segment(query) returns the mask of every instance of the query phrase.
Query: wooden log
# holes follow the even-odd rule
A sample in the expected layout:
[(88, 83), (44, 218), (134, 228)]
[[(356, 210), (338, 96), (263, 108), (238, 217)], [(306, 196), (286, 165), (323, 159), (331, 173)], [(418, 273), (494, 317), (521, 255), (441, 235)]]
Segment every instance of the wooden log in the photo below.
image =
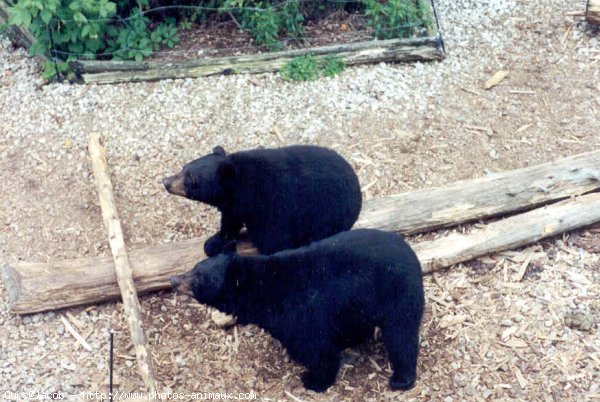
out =
[(441, 60), (444, 55), (439, 37), (425, 37), (423, 38), (379, 40), (349, 44), (334, 45), (251, 55), (214, 58), (177, 62), (90, 61), (80, 60), (71, 62), (71, 66), (84, 83), (94, 83), (103, 84), (159, 80), (163, 79), (194, 78), (214, 75), (238, 73), (262, 73), (278, 71), (289, 61), (299, 56), (312, 55), (319, 59), (328, 56), (340, 57), (348, 65), (381, 62), (397, 62)]
[(484, 255), (523, 246), (551, 236), (583, 227), (600, 221), (600, 193), (593, 193), (549, 205), (485, 225), (484, 227), (465, 234), (454, 233), (436, 240), (423, 242), (413, 246), (422, 264), (424, 272), (428, 273), (437, 270)]
[[(600, 222), (600, 194), (594, 193), (536, 209), (489, 224), (468, 234), (454, 234), (431, 241), (422, 242), (413, 246), (426, 273), (448, 267), (454, 264), (488, 254), (524, 245), (565, 232)], [(3, 266), (2, 277), (9, 294), (11, 312), (24, 314), (107, 300), (118, 296), (117, 282), (113, 272), (114, 264), (108, 257), (65, 261), (52, 264), (38, 263), (23, 263), (13, 267)], [(140, 292), (170, 288), (169, 279), (172, 275), (181, 274), (192, 268), (197, 261), (204, 257), (201, 248), (202, 240), (193, 239), (185, 241), (137, 250), (131, 252), (136, 285)], [(86, 271), (85, 267), (94, 267)]]
[(590, 23), (598, 25), (600, 25), (600, 0), (588, 0), (586, 14), (586, 20)]
[[(25, 314), (117, 299), (121, 296), (118, 285), (112, 256), (57, 261), (46, 263), (19, 262), (13, 266), (3, 266), (1, 271), (4, 285), (7, 290), (11, 310), (16, 313)], [(139, 293), (155, 291), (166, 288), (168, 284), (168, 277), (181, 273), (191, 268), (199, 261), (205, 257), (202, 246), (204, 239), (195, 239), (132, 250), (128, 252), (130, 264), (134, 274), (134, 283)]]
[[(19, 26), (13, 25), (11, 28), (14, 42), (18, 45), (23, 47), (28, 48), (34, 43), (35, 39), (31, 33), (27, 30)], [(0, 0), (0, 23), (7, 24), (9, 19), (9, 6), (4, 0)]]
[[(369, 227), (405, 233), (412, 233), (477, 219), (493, 214), (501, 214), (543, 203), (600, 189), (600, 150), (545, 164), (493, 175), (478, 179), (451, 184), (447, 186), (423, 190), (372, 200), (365, 203), (356, 227)], [(2, 268), (2, 275), (8, 292), (12, 311), (23, 314), (109, 300), (119, 296), (111, 258), (97, 258), (38, 263), (21, 262), (12, 267), (6, 266)], [(139, 291), (152, 291), (168, 287), (168, 277), (186, 271), (203, 258), (202, 245), (205, 239), (190, 240), (130, 251), (135, 283)]]
[(491, 174), (481, 178), (460, 181), (441, 187), (424, 189), (371, 200), (364, 205), (355, 227), (367, 227), (399, 232), (405, 234), (412, 234), (493, 216), (497, 216), (534, 207), (549, 202), (600, 189), (600, 151), (593, 151), (543, 164), (510, 171)]
[[(141, 310), (136, 289), (133, 278), (133, 271), (130, 265), (126, 250), (121, 226), (113, 195), (113, 188), (108, 171), (108, 165), (106, 160), (104, 147), (100, 144), (100, 138), (98, 134), (92, 134), (89, 139), (88, 148), (91, 159), (92, 166), (97, 185), (103, 220), (108, 233), (109, 241), (112, 253), (117, 282), (122, 298), (125, 315), (130, 331), (131, 338), (136, 352), (138, 369), (145, 384), (148, 392), (156, 392), (157, 388), (151, 357), (142, 325)], [(87, 282), (87, 272), (80, 277)]]

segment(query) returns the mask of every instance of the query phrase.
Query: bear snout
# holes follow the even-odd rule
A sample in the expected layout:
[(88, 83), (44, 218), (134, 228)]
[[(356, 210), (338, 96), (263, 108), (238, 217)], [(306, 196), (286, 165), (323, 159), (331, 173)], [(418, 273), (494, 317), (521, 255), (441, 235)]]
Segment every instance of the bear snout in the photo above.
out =
[(184, 177), (181, 173), (176, 175), (164, 178), (162, 182), (166, 190), (170, 193), (175, 195), (186, 196), (185, 186), (184, 181)]
[(191, 273), (187, 273), (182, 275), (175, 275), (170, 278), (170, 282), (173, 289), (179, 293), (188, 295), (193, 296), (192, 286), (193, 274)]

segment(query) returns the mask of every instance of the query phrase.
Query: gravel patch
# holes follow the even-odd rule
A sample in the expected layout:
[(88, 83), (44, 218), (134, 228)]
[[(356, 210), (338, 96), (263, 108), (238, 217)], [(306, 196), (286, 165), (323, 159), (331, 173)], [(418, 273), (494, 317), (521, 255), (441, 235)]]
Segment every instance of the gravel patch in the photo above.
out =
[[(438, 5), (448, 56), (441, 63), (396, 65), (384, 64), (349, 68), (338, 77), (305, 83), (284, 82), (278, 75), (235, 76), (104, 86), (42, 85), (37, 62), (4, 40), (0, 42), (0, 220), (0, 248), (2, 262), (43, 261), (109, 254), (86, 148), (88, 134), (94, 130), (106, 134), (108, 158), (127, 244), (134, 248), (206, 235), (217, 229), (218, 215), (211, 208), (167, 195), (159, 180), (220, 143), (227, 151), (310, 142), (336, 149), (351, 162), (359, 175), (365, 199), (475, 177), (494, 171), (517, 168), (593, 149), (599, 146), (598, 125), (600, 118), (600, 42), (573, 13), (585, 9), (584, 1), (439, 0)], [(278, 343), (257, 328), (237, 326), (227, 331), (213, 326), (208, 309), (167, 291), (142, 298), (145, 321), (159, 380), (165, 391), (254, 392), (262, 399), (281, 400), (365, 400), (402, 397), (423, 400), (588, 400), (600, 396), (600, 304), (598, 230), (593, 228), (515, 252), (496, 255), (426, 278), (427, 306), (417, 387), (405, 394), (388, 392), (388, 364), (381, 343), (375, 341), (349, 354), (355, 357), (341, 369), (337, 384), (322, 396), (303, 390), (299, 380), (300, 367), (290, 361)], [(81, 393), (106, 390), (109, 330), (115, 332), (117, 389), (128, 393), (140, 388), (120, 304), (112, 303), (20, 317), (7, 312), (7, 295), (3, 283), (0, 287), (0, 391)], [(483, 90), (483, 83), (499, 69), (511, 72), (495, 89)], [(92, 348), (86, 351), (67, 331), (61, 318), (67, 319)], [(532, 254), (523, 281), (509, 280)]]

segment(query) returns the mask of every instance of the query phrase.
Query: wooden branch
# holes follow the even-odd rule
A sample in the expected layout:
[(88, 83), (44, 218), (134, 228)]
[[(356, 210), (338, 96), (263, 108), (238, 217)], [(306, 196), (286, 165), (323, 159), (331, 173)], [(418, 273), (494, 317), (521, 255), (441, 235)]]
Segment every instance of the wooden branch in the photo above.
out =
[[(489, 215), (506, 213), (578, 194), (600, 189), (600, 150), (563, 159), (550, 163), (493, 175), (470, 181), (464, 181), (432, 189), (426, 189), (373, 200), (365, 203), (357, 226), (412, 233), (482, 218)], [(38, 263), (20, 262), (13, 267), (3, 266), (2, 273), (13, 312), (22, 314), (55, 309), (113, 299), (119, 296), (113, 262), (109, 257)], [(198, 260), (205, 258), (202, 249), (203, 239), (193, 239), (130, 251), (135, 284), (141, 293), (169, 287), (168, 277), (190, 270)], [(581, 225), (595, 223), (590, 220)]]
[[(14, 36), (14, 42), (18, 45), (23, 47), (28, 48), (34, 43), (35, 39), (31, 33), (27, 30), (19, 26), (14, 25), (10, 28), (12, 28), (12, 32)], [(4, 1), (0, 0), (0, 23), (8, 24), (9, 16), (9, 5)]]
[(538, 206), (549, 202), (600, 189), (600, 151), (594, 151), (547, 163), (510, 171), (492, 174), (477, 179), (460, 181), (441, 187), (424, 189), (371, 200), (364, 205), (355, 227), (369, 227), (409, 234), (424, 232), (432, 229), (454, 225), (487, 217), (497, 216)]
[(156, 62), (146, 61), (142, 62), (124, 61), (87, 61), (81, 60), (71, 62), (71, 66), (84, 83), (95, 83), (102, 84), (147, 81), (166, 79), (187, 78), (236, 73), (263, 73), (277, 71), (293, 58), (305, 55), (312, 55), (318, 58), (333, 56), (342, 58), (347, 65), (381, 62), (400, 62), (441, 60), (444, 56), (438, 37), (427, 37), (423, 38), (379, 40), (357, 43), (327, 46), (251, 55), (203, 59), (179, 62)]
[[(108, 170), (104, 147), (100, 143), (99, 135), (93, 134), (89, 137), (88, 149), (90, 154), (92, 166), (97, 185), (104, 224), (107, 230), (111, 249), (113, 256), (117, 282), (122, 298), (125, 315), (130, 329), (131, 337), (136, 353), (139, 371), (149, 392), (156, 392), (156, 382), (151, 357), (148, 348), (144, 331), (141, 324), (141, 309), (133, 279), (133, 271), (129, 263), (120, 222), (113, 195), (113, 189)], [(80, 276), (81, 281), (88, 285), (87, 274)], [(95, 266), (92, 270), (96, 270)]]
[(590, 23), (600, 25), (600, 0), (588, 0), (586, 16), (586, 20)]
[(567, 200), (536, 209), (495, 222), (491, 223), (480, 229), (476, 229), (467, 234), (454, 233), (448, 236), (414, 245), (414, 249), (420, 260), (426, 273), (448, 267), (457, 263), (467, 261), (488, 254), (518, 247), (535, 242), (539, 240), (595, 223), (600, 222), (600, 193), (594, 193), (578, 197), (574, 200)]

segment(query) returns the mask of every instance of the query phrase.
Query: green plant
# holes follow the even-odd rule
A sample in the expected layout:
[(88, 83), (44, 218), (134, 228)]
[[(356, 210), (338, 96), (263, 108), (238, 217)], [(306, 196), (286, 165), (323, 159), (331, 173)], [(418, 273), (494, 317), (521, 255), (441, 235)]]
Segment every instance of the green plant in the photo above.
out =
[(380, 39), (387, 39), (403, 37), (409, 37), (414, 33), (416, 28), (423, 27), (429, 20), (429, 16), (426, 15), (423, 0), (387, 0), (383, 3), (378, 0), (362, 0), (365, 6), (365, 15), (368, 19), (368, 25), (372, 27), (374, 31), (374, 36)]
[(92, 58), (98, 54), (119, 59), (134, 59), (139, 61), (148, 56), (162, 45), (172, 47), (178, 42), (177, 29), (174, 21), (160, 23), (152, 30), (150, 26), (151, 20), (142, 13), (150, 6), (148, 0), (139, 0), (135, 1), (123, 0), (114, 1), (106, 0), (18, 0), (9, 10), (9, 23), (27, 28), (36, 39), (29, 52), (34, 55), (44, 55), (54, 60), (45, 64), (44, 77), (61, 76), (66, 70), (67, 62), (79, 57)]
[(317, 59), (315, 56), (309, 55), (294, 58), (287, 63), (281, 68), (280, 73), (285, 80), (304, 81), (314, 80), (321, 76), (331, 77), (339, 74), (345, 67), (344, 61), (338, 57), (328, 56), (323, 59)]
[(280, 49), (282, 44), (279, 39), (281, 36), (294, 37), (299, 37), (302, 33), (302, 23), (304, 18), (300, 10), (301, 0), (285, 0), (280, 2), (264, 0), (225, 0), (219, 9), (219, 13), (229, 15), (242, 29), (246, 29), (250, 33), (257, 44), (266, 46), (272, 50)]
[(328, 77), (332, 77), (337, 75), (341, 73), (344, 69), (346, 65), (344, 61), (339, 57), (327, 56), (324, 61), (324, 66), (323, 64), (322, 72), (323, 76)]
[(313, 80), (317, 79), (319, 74), (317, 60), (314, 56), (307, 55), (294, 58), (283, 66), (280, 73), (285, 80), (303, 81)]
[(182, 30), (189, 30), (191, 29), (193, 25), (191, 21), (187, 19), (185, 20), (183, 20), (179, 23), (178, 28)]

